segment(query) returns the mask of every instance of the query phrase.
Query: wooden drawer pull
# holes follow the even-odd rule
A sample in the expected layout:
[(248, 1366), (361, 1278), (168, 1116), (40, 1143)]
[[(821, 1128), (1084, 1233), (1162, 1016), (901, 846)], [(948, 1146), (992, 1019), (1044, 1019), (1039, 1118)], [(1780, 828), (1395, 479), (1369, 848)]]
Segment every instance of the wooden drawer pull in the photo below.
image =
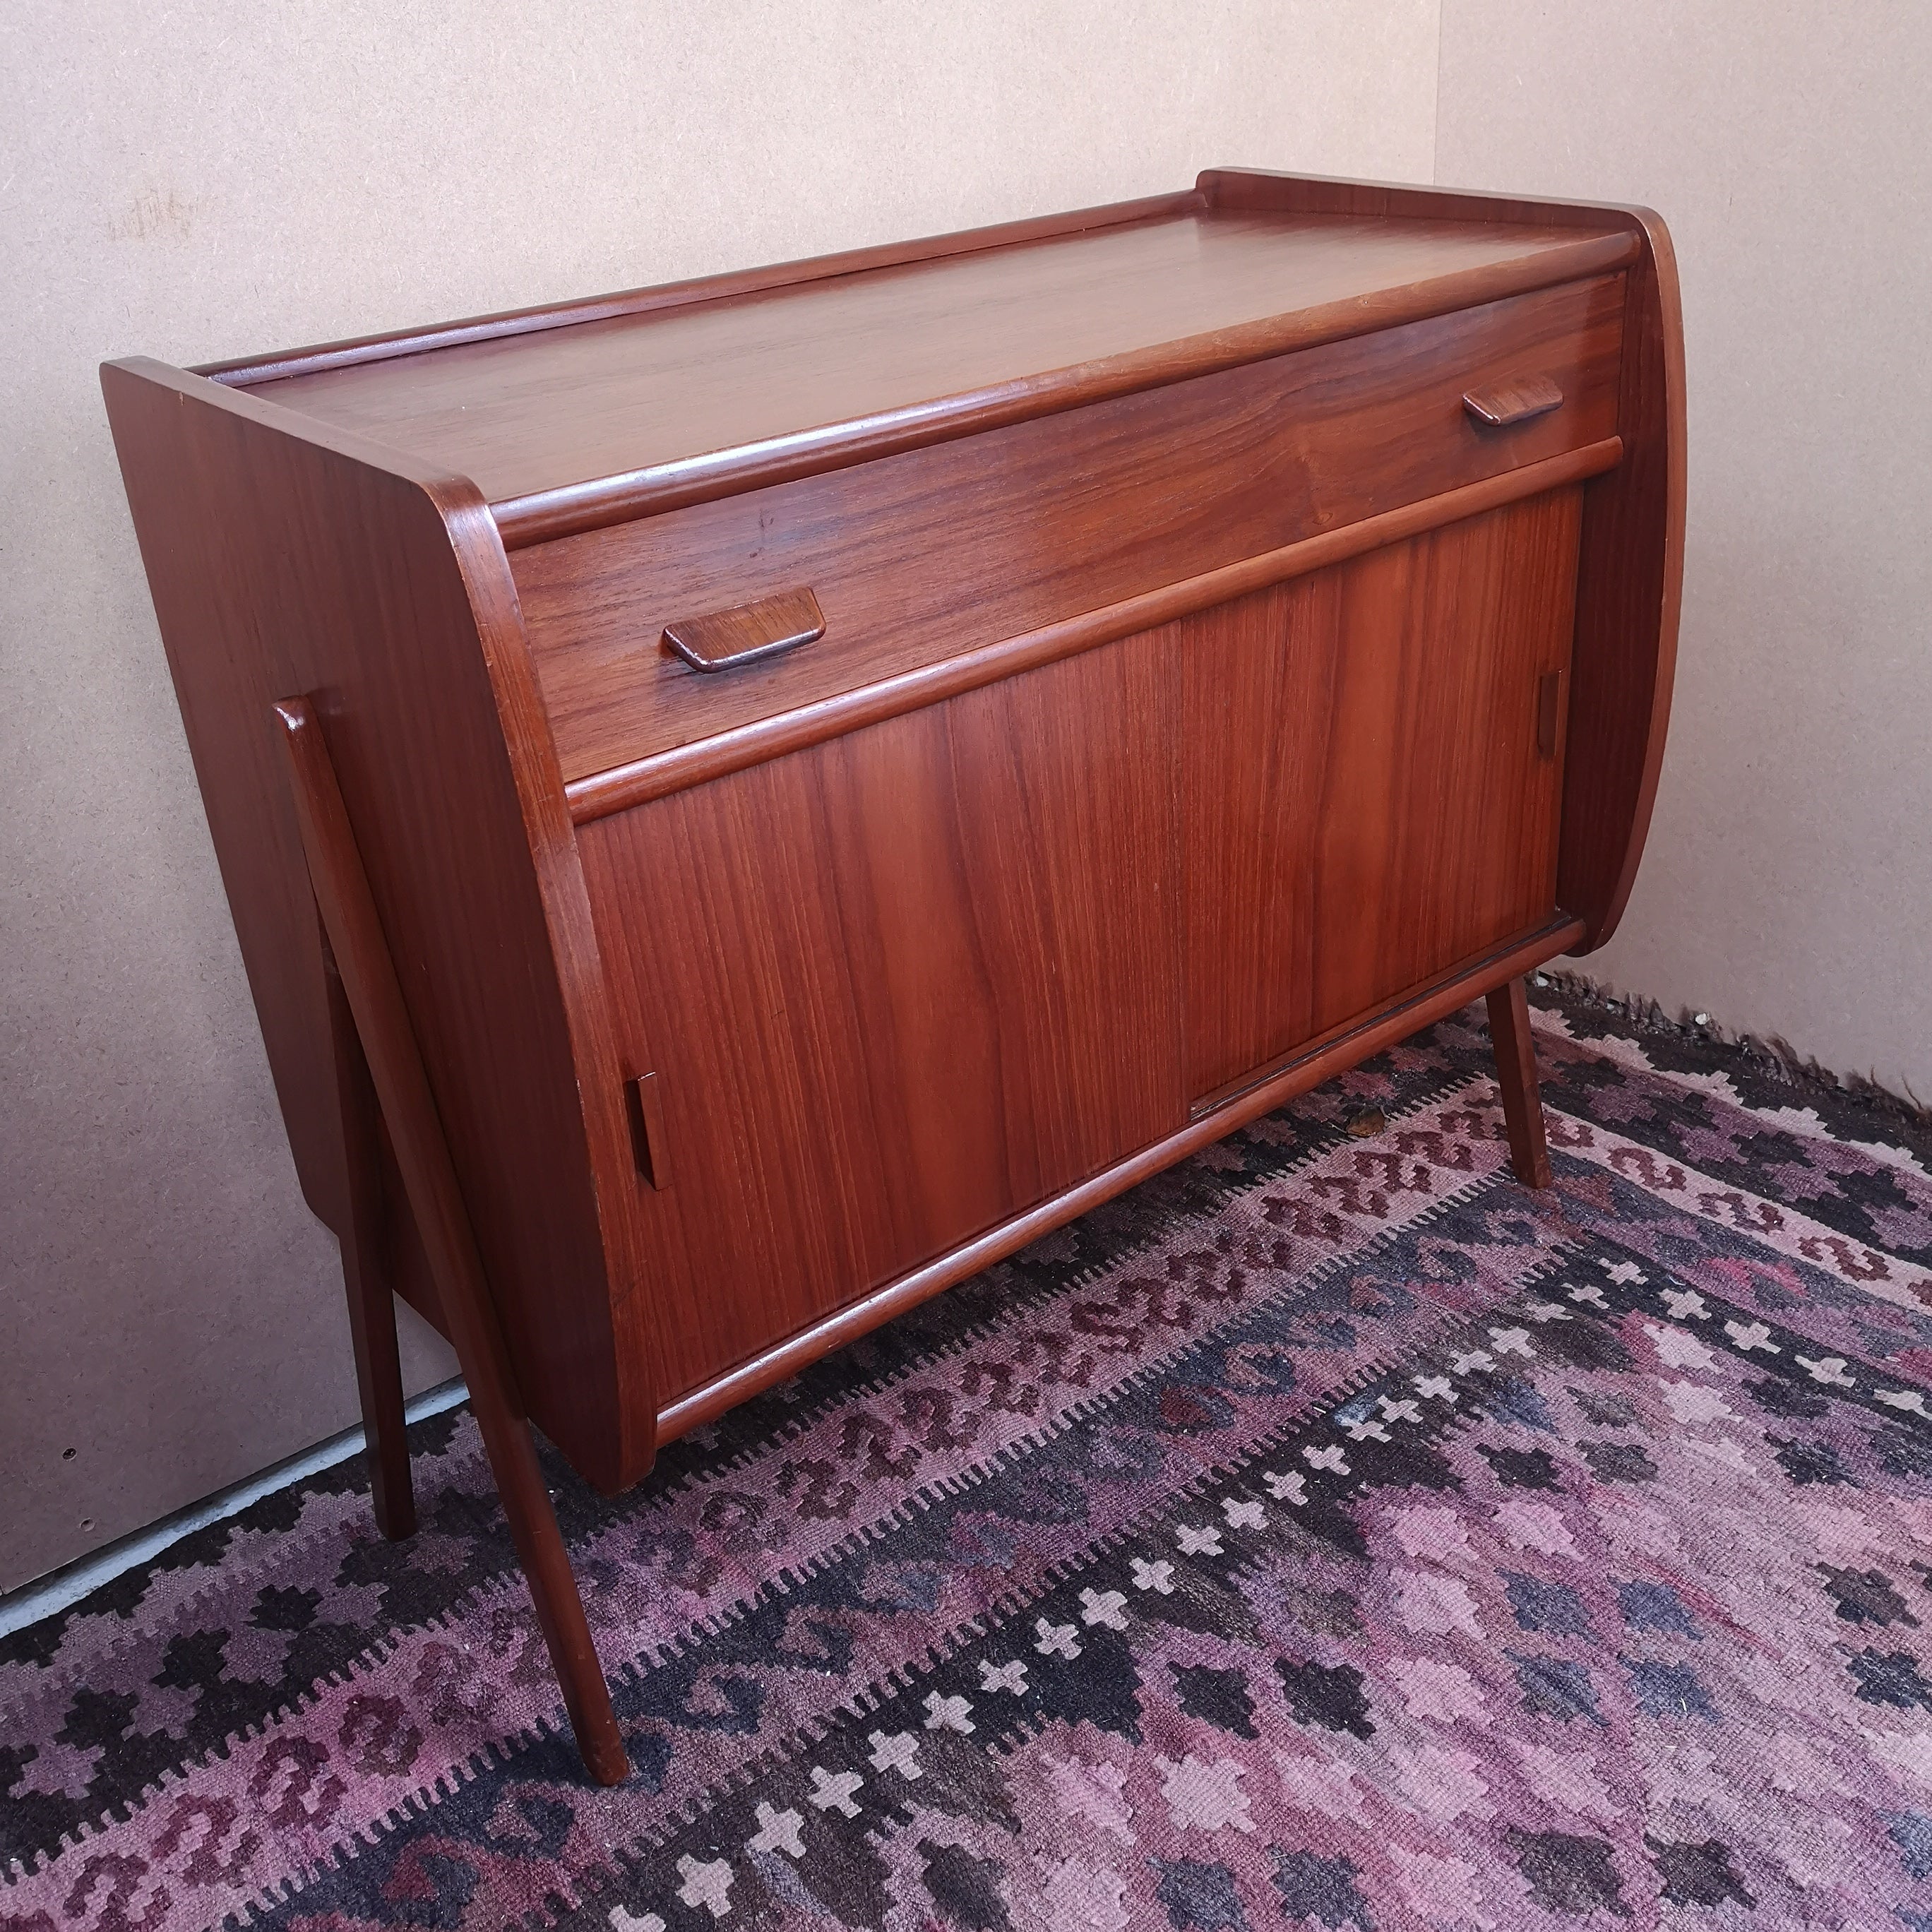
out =
[(662, 645), (700, 672), (715, 672), (734, 668), (813, 641), (824, 634), (825, 622), (812, 590), (806, 587), (730, 609), (674, 621), (663, 628)]
[(1462, 399), (1465, 409), (1477, 422), (1490, 427), (1514, 426), (1557, 410), (1564, 400), (1562, 389), (1554, 380), (1545, 376), (1531, 376), (1506, 381), (1486, 389), (1466, 392)]

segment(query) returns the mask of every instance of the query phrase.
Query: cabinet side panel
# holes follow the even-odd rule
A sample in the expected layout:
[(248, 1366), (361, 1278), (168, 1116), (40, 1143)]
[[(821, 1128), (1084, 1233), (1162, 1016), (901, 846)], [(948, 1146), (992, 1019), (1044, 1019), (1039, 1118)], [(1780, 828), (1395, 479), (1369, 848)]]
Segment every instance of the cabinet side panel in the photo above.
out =
[(1572, 488), (1472, 519), (1188, 620), (1183, 624), (1186, 750), (1184, 819), (1190, 1093), (1196, 1102), (1454, 966), (1548, 920), (1554, 908), (1562, 762), (1560, 684), (1545, 702), (1545, 680), (1562, 678), (1568, 663), (1580, 495)]
[(1669, 234), (1658, 217), (1642, 214), (1646, 253), (1628, 276), (1618, 427), (1626, 452), (1618, 469), (1588, 485), (1586, 495), (1558, 891), (1562, 905), (1586, 921), (1580, 952), (1594, 950), (1610, 939), (1622, 916), (1646, 842), (1660, 770), (1673, 688), (1681, 602), (1686, 482), (1684, 352), (1676, 266)]
[(102, 370), (103, 386), (130, 507), (182, 718), (300, 1184), (311, 1210), (339, 1235), (349, 1223), (342, 1126), (337, 1102), (320, 920), (268, 718), (273, 677), (269, 650), (235, 555), (248, 540), (228, 525), (230, 500), (242, 494), (222, 453), (203, 449), (202, 414), (177, 393), (112, 366)]
[[(340, 1127), (328, 1084), (316, 911), (270, 725), (274, 699), (306, 694), (323, 724), (525, 1397), (533, 1417), (585, 1474), (608, 1486), (636, 1472), (626, 1389), (648, 1366), (619, 1348), (586, 1117), (550, 926), (488, 660), (501, 638), (483, 636), (456, 542), (466, 519), (488, 520), (464, 487), (394, 472), (373, 454), (286, 434), (265, 406), (151, 364), (106, 367), (103, 382), (137, 534), (290, 1136), (311, 1205), (340, 1226)], [(639, 1404), (646, 1462), (656, 1412), (646, 1387)], [(402, 1267), (416, 1251), (405, 1231), (395, 1244)]]
[(579, 837), (626, 1055), (654, 1082), (668, 1186), (640, 1188), (658, 1268), (668, 1400), (1178, 1126), (1186, 1118), (1179, 1062), (1171, 632), (1150, 633), (662, 799), (583, 828)]

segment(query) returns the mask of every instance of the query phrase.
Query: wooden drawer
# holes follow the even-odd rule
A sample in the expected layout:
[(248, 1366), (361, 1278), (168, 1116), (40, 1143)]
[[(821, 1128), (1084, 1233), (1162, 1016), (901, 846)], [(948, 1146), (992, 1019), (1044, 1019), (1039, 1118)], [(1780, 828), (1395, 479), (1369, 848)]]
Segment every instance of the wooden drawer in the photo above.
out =
[[(1599, 441), (1616, 434), (1623, 276), (1612, 274), (1334, 343), (846, 469), (575, 536), (512, 554), (524, 616), (566, 783), (633, 763)], [(824, 634), (782, 654), (723, 672), (694, 670), (662, 642), (667, 624), (809, 588), (824, 615)], [(1561, 405), (1504, 428), (1480, 423), (1463, 398), (1540, 380), (1561, 391)]]

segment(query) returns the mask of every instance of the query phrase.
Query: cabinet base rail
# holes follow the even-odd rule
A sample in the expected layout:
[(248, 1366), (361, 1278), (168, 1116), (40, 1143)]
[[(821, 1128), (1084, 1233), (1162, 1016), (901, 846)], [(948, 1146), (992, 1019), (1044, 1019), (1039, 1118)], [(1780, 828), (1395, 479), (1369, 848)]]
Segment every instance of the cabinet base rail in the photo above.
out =
[[(514, 1541), (586, 1771), (600, 1784), (621, 1783), (631, 1768), (488, 1289), (474, 1235), (387, 943), (322, 731), (308, 700), (297, 697), (273, 706), (325, 943), (332, 1035), (350, 1180), (350, 1222), (340, 1242), (358, 1384), (368, 1445), (374, 1513), (384, 1535), (403, 1539), (416, 1529), (393, 1295), (384, 1270), (379, 1132), (386, 1124)], [(1300, 1094), (1485, 994), (1514, 1174), (1527, 1186), (1551, 1184), (1522, 975), (1576, 944), (1583, 922), (1561, 916), (1226, 1091), (1207, 1097), (1183, 1128), (881, 1288), (669, 1405), (658, 1416), (658, 1441), (672, 1440)]]

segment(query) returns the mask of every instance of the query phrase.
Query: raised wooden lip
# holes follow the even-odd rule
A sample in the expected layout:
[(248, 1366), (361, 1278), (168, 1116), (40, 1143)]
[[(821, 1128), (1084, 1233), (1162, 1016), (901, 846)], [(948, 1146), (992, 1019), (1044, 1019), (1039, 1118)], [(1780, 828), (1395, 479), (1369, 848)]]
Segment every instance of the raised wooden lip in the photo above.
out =
[(909, 406), (672, 462), (496, 501), (490, 506), (506, 550), (512, 550), (757, 488), (762, 488), (1333, 342), (1450, 314), (1625, 268), (1636, 256), (1639, 244), (1628, 232), (1590, 234), (1516, 262), (1446, 275), (1378, 297), (1339, 302)]
[(941, 1256), (882, 1286), (668, 1404), (656, 1419), (660, 1445), (697, 1428), (819, 1358), (976, 1273), (1384, 1047), (1454, 1012), (1472, 999), (1567, 951), (1584, 931), (1583, 922), (1559, 911), (1552, 920), (1421, 984), (1391, 1004), (1307, 1043), (1169, 1135), (1064, 1191), (1004, 1220)]
[(247, 388), (293, 376), (482, 341), (714, 301), (876, 269), (1001, 248), (1100, 228), (1161, 220), (1208, 208), (1210, 197), (1198, 186), (1193, 189), (816, 256), (476, 316), (424, 328), (406, 328), (195, 366), (189, 372), (229, 387)]
[(1540, 493), (1606, 473), (1622, 460), (1622, 442), (1614, 436), (1046, 626), (995, 642), (577, 779), (564, 788), (572, 821), (579, 826), (685, 788), (1158, 626), (1241, 596)]
[[(1339, 302), (782, 436), (491, 501), (489, 507), (508, 550), (749, 490), (787, 482), (1332, 341), (1424, 320), (1625, 267), (1638, 256), (1641, 243), (1628, 228), (1605, 226), (1542, 248), (1534, 255), (1438, 277), (1371, 299)], [(1209, 212), (1221, 206), (1208, 174), (1191, 190), (755, 269), (196, 367), (190, 373), (300, 415), (261, 388), (295, 376), (502, 338), (723, 300), (926, 262)], [(1495, 226), (1535, 230), (1535, 220), (1520, 215)], [(1406, 219), (1451, 219), (1406, 212)], [(1324, 213), (1317, 220), (1358, 218)]]

